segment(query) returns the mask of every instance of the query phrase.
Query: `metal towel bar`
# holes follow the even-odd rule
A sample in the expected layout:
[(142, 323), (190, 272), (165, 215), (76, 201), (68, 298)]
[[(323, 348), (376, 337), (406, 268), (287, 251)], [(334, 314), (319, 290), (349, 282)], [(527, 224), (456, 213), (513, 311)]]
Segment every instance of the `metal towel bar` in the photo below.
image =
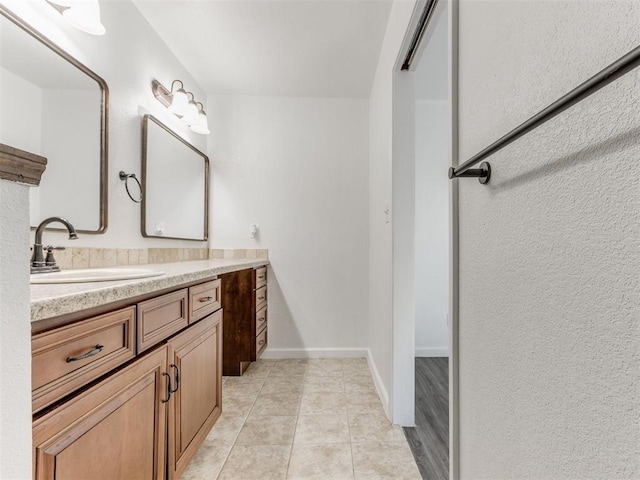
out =
[(478, 169), (470, 169), (474, 166), (513, 142), (577, 103), (634, 69), (640, 65), (640, 45), (571, 91), (526, 121), (457, 167), (450, 167), (448, 174), (450, 179), (462, 177), (477, 177), (482, 184), (488, 183), (491, 175), (490, 165), (486, 162), (482, 163)]

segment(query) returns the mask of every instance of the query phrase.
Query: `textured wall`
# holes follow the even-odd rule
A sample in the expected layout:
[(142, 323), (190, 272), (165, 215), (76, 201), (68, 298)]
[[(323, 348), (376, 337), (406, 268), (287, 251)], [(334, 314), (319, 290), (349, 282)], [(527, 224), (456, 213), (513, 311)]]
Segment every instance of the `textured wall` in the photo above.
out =
[(28, 249), (29, 236), (28, 187), (0, 179), (0, 381), (0, 478), (14, 480), (31, 479), (31, 365), (29, 297), (29, 271), (25, 253)]
[[(640, 202), (640, 71), (636, 70), (491, 158), (494, 173), (489, 187), (472, 180), (460, 180), (460, 441), (462, 478), (640, 478), (639, 340)], [(627, 1), (587, 2), (487, 2), (462, 0), (460, 7), (460, 146), (464, 160), (640, 43), (640, 3)]]

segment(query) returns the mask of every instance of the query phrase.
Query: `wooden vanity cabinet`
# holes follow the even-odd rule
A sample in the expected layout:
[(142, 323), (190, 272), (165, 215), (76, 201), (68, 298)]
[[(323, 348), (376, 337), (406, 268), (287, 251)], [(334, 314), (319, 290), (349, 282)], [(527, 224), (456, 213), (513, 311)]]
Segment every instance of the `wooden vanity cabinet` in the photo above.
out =
[[(222, 407), (222, 312), (219, 301), (220, 280), (213, 280), (141, 301), (126, 308), (33, 336), (34, 356), (42, 367), (34, 378), (33, 457), (34, 480), (87, 480), (92, 479), (151, 480), (178, 479), (220, 415)], [(76, 370), (67, 371), (61, 366), (69, 355), (79, 355), (97, 342), (105, 346), (81, 361), (71, 363)], [(46, 404), (41, 393), (49, 385), (54, 385), (56, 396)], [(61, 357), (61, 361), (46, 370), (44, 359)], [(60, 392), (68, 393), (66, 399), (58, 400)], [(132, 333), (137, 322), (137, 343)], [(184, 327), (176, 334), (176, 324)], [(139, 349), (134, 356), (136, 343)], [(65, 339), (70, 332), (75, 335)]]
[(180, 476), (221, 413), (222, 385), (222, 311), (218, 311), (170, 340), (167, 344), (169, 349), (169, 369), (173, 371), (173, 392), (169, 403), (168, 448), (168, 479), (173, 480)]
[(32, 409), (36, 412), (69, 394), (103, 374), (110, 371), (135, 357), (135, 307), (129, 307), (92, 318), (85, 321), (32, 336)]
[(162, 346), (125, 368), (34, 421), (33, 425), (34, 479), (39, 480), (102, 479), (164, 479), (166, 434), (165, 426), (166, 404), (162, 402), (168, 395), (166, 376), (167, 368), (167, 346)]
[(244, 373), (252, 361), (256, 361), (267, 347), (267, 266), (254, 269), (248, 269), (221, 275), (221, 303), (224, 313), (223, 358), (223, 376), (238, 376)]
[(171, 335), (176, 333), (185, 328), (189, 325), (188, 297), (189, 297), (188, 289), (185, 288), (168, 294), (162, 295), (152, 299), (137, 304), (137, 339), (138, 353), (148, 349), (161, 342)]

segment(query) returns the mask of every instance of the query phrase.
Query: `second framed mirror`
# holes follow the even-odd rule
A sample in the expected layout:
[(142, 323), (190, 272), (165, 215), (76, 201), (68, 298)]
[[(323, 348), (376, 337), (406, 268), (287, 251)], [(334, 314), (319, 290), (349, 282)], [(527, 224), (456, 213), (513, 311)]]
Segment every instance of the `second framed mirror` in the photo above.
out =
[(207, 156), (151, 115), (145, 115), (143, 119), (142, 152), (142, 187), (143, 187), (141, 224), (143, 237), (150, 237), (204, 241), (208, 238), (209, 160)]

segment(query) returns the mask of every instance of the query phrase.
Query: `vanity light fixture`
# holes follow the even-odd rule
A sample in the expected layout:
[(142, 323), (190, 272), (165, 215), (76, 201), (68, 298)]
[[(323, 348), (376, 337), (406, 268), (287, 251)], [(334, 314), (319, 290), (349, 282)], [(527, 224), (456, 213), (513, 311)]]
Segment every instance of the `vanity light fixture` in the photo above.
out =
[(208, 128), (208, 123), (205, 111), (204, 112), (203, 104), (199, 102), (196, 103), (200, 106), (198, 114), (198, 122), (195, 124), (190, 126), (191, 130), (196, 133), (206, 135), (210, 134), (210, 130)]
[[(182, 80), (174, 80), (171, 85), (171, 91), (156, 80), (152, 80), (152, 90), (156, 99), (166, 107), (175, 115), (183, 120), (190, 128), (195, 133), (206, 135), (210, 133), (207, 117), (202, 102), (197, 102), (192, 92), (186, 92)], [(179, 84), (175, 91), (173, 87)]]
[[(172, 96), (168, 106), (169, 110), (177, 116), (182, 118), (186, 114), (189, 101), (187, 93), (184, 89), (183, 81), (177, 80), (172, 81), (171, 91), (167, 94)], [(173, 89), (176, 82), (180, 83), (180, 87), (173, 94)], [(158, 96), (156, 93), (156, 99)]]
[(103, 35), (107, 31), (101, 21), (99, 0), (46, 0), (50, 5), (60, 12), (64, 19), (76, 28), (87, 33), (94, 35)]
[(199, 120), (198, 116), (199, 112), (199, 109), (196, 103), (193, 93), (189, 92), (187, 93), (191, 95), (191, 99), (188, 104), (186, 110), (183, 120), (190, 126), (196, 125)]

